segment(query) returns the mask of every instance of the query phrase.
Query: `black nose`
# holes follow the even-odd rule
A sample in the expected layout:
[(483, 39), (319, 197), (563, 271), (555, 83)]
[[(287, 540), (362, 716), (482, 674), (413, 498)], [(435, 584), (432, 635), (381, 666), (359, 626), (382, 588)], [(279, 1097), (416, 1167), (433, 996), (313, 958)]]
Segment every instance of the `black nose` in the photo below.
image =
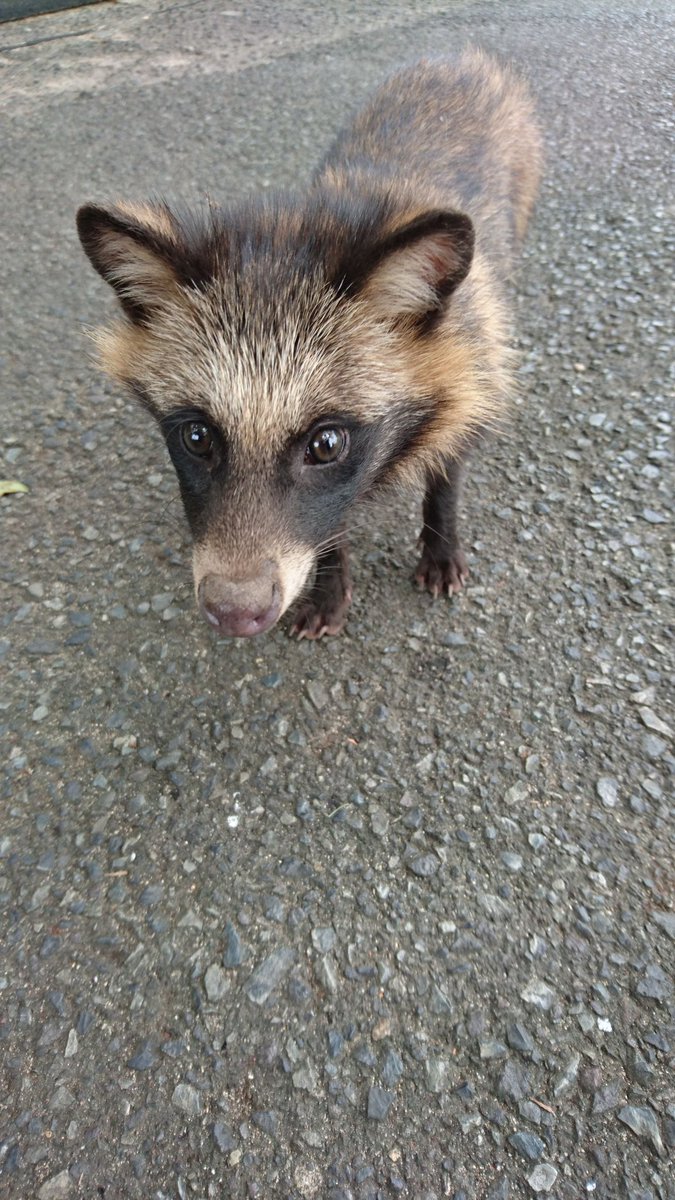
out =
[(225, 636), (250, 637), (269, 629), (278, 619), (281, 609), (281, 593), (275, 563), (264, 563), (255, 575), (242, 579), (232, 579), (223, 575), (209, 574), (202, 578), (198, 587), (198, 598), (201, 611), (210, 626), (218, 633)]

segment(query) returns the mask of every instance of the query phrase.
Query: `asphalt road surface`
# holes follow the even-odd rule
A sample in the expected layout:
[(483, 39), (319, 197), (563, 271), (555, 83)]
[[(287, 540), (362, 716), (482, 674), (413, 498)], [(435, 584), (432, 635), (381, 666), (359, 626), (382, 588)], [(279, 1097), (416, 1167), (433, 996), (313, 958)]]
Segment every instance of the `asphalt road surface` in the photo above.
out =
[[(2, 499), (2, 814), (0, 820), (0, 1195), (13, 1200), (410, 1197), (497, 1200), (541, 1195), (559, 1200), (671, 1200), (675, 1195), (674, 844), (669, 774), (673, 767), (666, 551), (672, 274), (672, 6), (664, 1), (411, 3), (148, 1), (89, 7), (0, 28), (2, 476), (29, 489)], [(295, 645), (285, 624), (253, 642), (217, 643), (194, 609), (186, 533), (172, 469), (153, 424), (95, 372), (83, 329), (109, 314), (113, 299), (85, 261), (74, 234), (74, 210), (83, 200), (160, 194), (194, 200), (303, 181), (346, 115), (391, 68), (422, 53), (451, 51), (471, 41), (514, 60), (533, 83), (546, 132), (549, 162), (536, 220), (513, 288), (522, 391), (508, 429), (483, 449), (468, 481), (463, 518), (472, 579), (461, 599), (434, 603), (411, 587), (420, 498), (396, 497), (361, 515), (354, 553), (355, 603), (344, 637)]]

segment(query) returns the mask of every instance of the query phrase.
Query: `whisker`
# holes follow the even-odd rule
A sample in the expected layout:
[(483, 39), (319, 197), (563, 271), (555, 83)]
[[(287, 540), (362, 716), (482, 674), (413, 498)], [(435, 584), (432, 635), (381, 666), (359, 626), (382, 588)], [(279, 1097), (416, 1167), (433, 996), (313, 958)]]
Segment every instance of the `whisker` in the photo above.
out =
[[(425, 520), (424, 523), (424, 529), (427, 529), (438, 537), (440, 541), (450, 546), (452, 545), (452, 540), (431, 525)], [(429, 550), (429, 546), (425, 547)]]

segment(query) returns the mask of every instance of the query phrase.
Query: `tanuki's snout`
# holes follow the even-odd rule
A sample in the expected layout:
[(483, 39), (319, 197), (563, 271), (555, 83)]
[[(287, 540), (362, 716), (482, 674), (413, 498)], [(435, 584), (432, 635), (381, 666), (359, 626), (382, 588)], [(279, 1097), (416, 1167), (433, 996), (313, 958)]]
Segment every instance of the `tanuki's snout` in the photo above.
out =
[(219, 635), (237, 637), (250, 637), (267, 630), (276, 622), (281, 612), (281, 591), (277, 564), (267, 559), (244, 578), (235, 578), (213, 573), (206, 574), (198, 583), (197, 594), (200, 609), (206, 620)]

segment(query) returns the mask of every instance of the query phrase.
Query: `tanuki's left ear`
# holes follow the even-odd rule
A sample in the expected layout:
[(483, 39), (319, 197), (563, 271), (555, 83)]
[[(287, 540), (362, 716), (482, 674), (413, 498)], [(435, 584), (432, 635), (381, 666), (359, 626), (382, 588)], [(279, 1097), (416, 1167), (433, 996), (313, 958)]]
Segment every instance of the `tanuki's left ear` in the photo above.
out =
[(135, 323), (146, 323), (153, 311), (179, 282), (180, 258), (176, 226), (167, 208), (145, 205), (120, 205), (110, 209), (92, 205), (81, 206), (77, 214), (77, 226), (82, 245), (94, 267), (114, 289), (127, 316)]
[(366, 257), (355, 289), (367, 297), (382, 318), (394, 322), (403, 319), (411, 319), (421, 323), (442, 311), (451, 294), (467, 276), (472, 262), (474, 246), (474, 230), (470, 217), (458, 212), (432, 211), (419, 216), (375, 245)]

